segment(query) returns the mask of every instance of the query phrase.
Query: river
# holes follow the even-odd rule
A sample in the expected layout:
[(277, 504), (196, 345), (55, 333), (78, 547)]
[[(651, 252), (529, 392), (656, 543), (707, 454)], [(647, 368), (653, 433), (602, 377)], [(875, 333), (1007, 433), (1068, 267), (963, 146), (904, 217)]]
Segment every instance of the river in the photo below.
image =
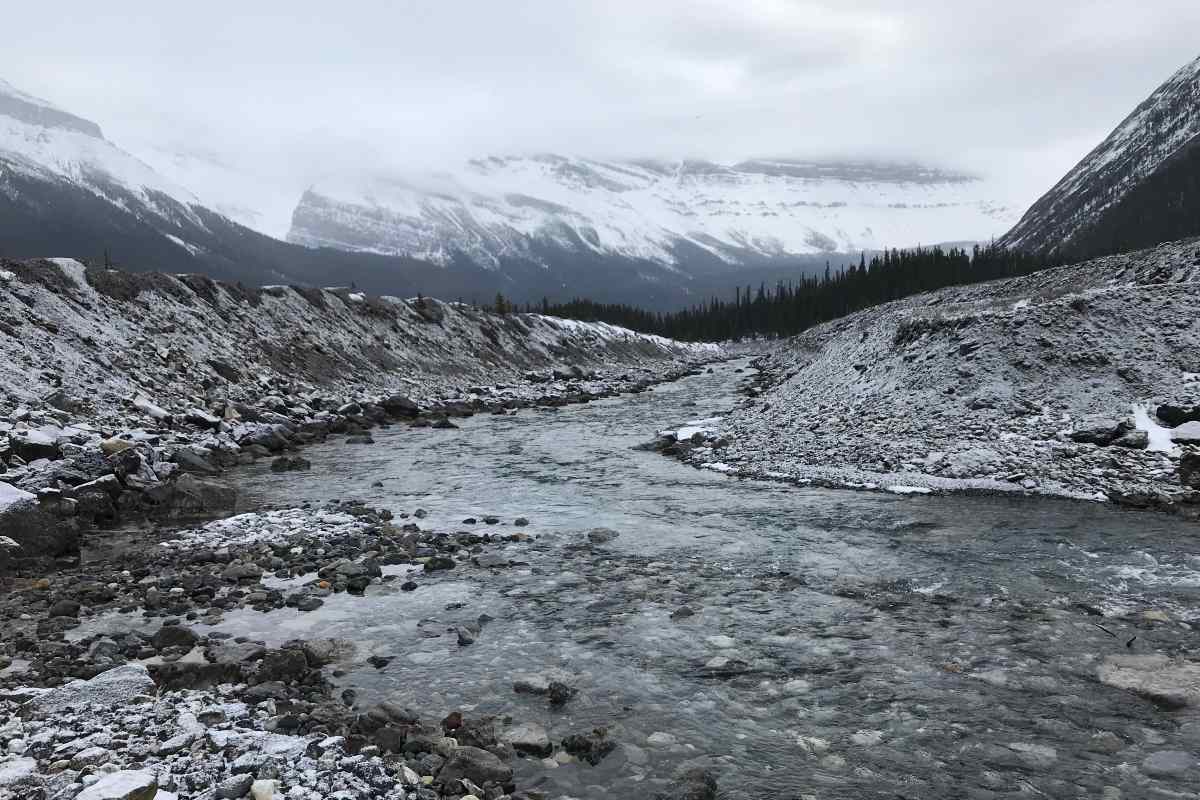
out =
[[(597, 766), (520, 761), (517, 784), (555, 798), (650, 798), (675, 771), (694, 764), (715, 769), (724, 798), (1193, 797), (1195, 774), (1148, 779), (1131, 767), (1156, 750), (1197, 750), (1197, 726), (1096, 680), (1096, 667), (1107, 654), (1194, 650), (1200, 576), (1194, 526), (1172, 518), (1076, 502), (1015, 498), (910, 496), (803, 488), (733, 479), (634, 448), (659, 429), (732, 409), (747, 365), (741, 360), (655, 390), (569, 408), (470, 418), (456, 431), (376, 430), (374, 446), (327, 442), (305, 449), (312, 471), (272, 474), (265, 462), (237, 473), (247, 509), (353, 497), (396, 512), (428, 511), (423, 528), (501, 530), (522, 515), (537, 541), (508, 547), (518, 566), (465, 572), (407, 593), (391, 582), (372, 587), (362, 599), (338, 594), (316, 612), (244, 610), (228, 614), (219, 629), (275, 642), (298, 636), (343, 636), (360, 644), (340, 681), (366, 704), (385, 697), (424, 709), (504, 714), (545, 725), (553, 739), (603, 726), (620, 747)], [(580, 693), (561, 710), (511, 687), (520, 674), (558, 675)], [(484, 614), (490, 617), (473, 645), (460, 646), (451, 629)], [(599, 526), (620, 532), (612, 542), (589, 546), (584, 533)], [(501, 526), (463, 525), (464, 517), (499, 516)], [(365, 663), (371, 654), (395, 657), (383, 670)]]

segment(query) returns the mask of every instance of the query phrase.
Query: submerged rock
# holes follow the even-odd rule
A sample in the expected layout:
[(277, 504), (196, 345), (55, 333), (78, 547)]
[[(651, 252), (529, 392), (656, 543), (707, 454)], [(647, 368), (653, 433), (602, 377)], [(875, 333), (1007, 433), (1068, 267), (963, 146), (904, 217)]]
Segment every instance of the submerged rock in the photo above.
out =
[(442, 786), (450, 786), (456, 781), (466, 778), (477, 784), (481, 785), (492, 782), (504, 785), (511, 783), (513, 776), (513, 769), (490, 752), (472, 746), (458, 746), (448, 757), (437, 777)]
[(1114, 655), (1106, 658), (1098, 669), (1098, 677), (1101, 683), (1138, 694), (1165, 708), (1176, 709), (1200, 705), (1200, 663), (1173, 660), (1164, 655)]
[(271, 470), (275, 472), (282, 472), (306, 470), (311, 469), (311, 462), (304, 458), (299, 456), (280, 456), (273, 460), (271, 464)]

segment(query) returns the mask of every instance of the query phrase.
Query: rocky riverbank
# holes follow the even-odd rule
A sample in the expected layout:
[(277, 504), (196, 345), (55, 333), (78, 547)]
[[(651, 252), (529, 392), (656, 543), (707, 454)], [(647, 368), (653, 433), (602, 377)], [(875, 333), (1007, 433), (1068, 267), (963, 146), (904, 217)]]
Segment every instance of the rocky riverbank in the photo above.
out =
[[(339, 690), (334, 680), (354, 653), (355, 643), (336, 639), (293, 640), (276, 647), (214, 631), (225, 614), (290, 607), (304, 614), (318, 609), (331, 594), (423, 591), (449, 574), (502, 568), (519, 560), (520, 548), (534, 539), (528, 519), (465, 521), (480, 531), (438, 534), (420, 530), (421, 509), (402, 519), (351, 502), (316, 509), (296, 509), (240, 515), (177, 534), (174, 538), (102, 561), (18, 581), (0, 605), (0, 753), (0, 795), (34, 799), (141, 800), (151, 798), (394, 798), (398, 800), (537, 798), (538, 792), (515, 793), (511, 761), (518, 757), (599, 763), (614, 747), (603, 731), (585, 730), (553, 742), (540, 725), (507, 718), (452, 713), (442, 718), (386, 701), (363, 706), (352, 689)], [(514, 682), (513, 692), (543, 694), (550, 705), (568, 705), (576, 692), (569, 685), (531, 674)], [(484, 616), (461, 620), (441, 633), (468, 648), (490, 621)], [(371, 662), (382, 669), (390, 659), (380, 657)]]
[(20, 559), (69, 555), (77, 549), (80, 530), (141, 517), (184, 519), (229, 514), (236, 500), (236, 486), (220, 477), (225, 469), (250, 460), (271, 457), (274, 469), (304, 469), (307, 462), (293, 452), (305, 444), (339, 434), (362, 446), (371, 444), (370, 430), (383, 424), (454, 429), (453, 418), (478, 413), (511, 413), (522, 407), (564, 405), (646, 388), (722, 355), (718, 347), (678, 343), (601, 324), (587, 324), (528, 314), (498, 315), (430, 299), (369, 298), (351, 291), (290, 288), (247, 289), (193, 276), (132, 274), (89, 267), (67, 260), (4, 263), (0, 273), (0, 371), (6, 369), (0, 409), (0, 571)]
[(915, 493), (963, 491), (1037, 494), (1106, 501), (1200, 518), (1200, 281), (1200, 242), (1182, 242), (977, 286), (954, 287), (881, 305), (820, 326), (782, 343), (755, 364), (761, 371), (744, 388), (745, 400), (726, 417), (667, 431), (658, 445), (698, 466), (736, 475), (813, 485), (877, 489)]

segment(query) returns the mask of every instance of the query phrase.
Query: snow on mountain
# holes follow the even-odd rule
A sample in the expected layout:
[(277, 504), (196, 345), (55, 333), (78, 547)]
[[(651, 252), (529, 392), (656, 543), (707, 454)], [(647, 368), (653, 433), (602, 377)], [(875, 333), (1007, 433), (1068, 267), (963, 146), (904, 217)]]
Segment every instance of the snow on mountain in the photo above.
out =
[[(190, 206), (199, 202), (190, 192), (154, 171), (151, 167), (107, 141), (96, 124), (61, 110), (48, 103), (18, 91), (6, 82), (0, 81), (0, 192), (4, 192), (6, 172), (10, 170), (35, 179), (65, 181), (127, 209), (132, 201), (142, 206), (139, 210), (150, 214), (176, 217), (182, 210), (186, 215)], [(200, 222), (193, 214), (191, 222)]]
[(1016, 226), (1001, 239), (1001, 244), (1036, 251), (1069, 249), (1081, 236), (1102, 223), (1103, 218), (1149, 178), (1167, 166), (1190, 146), (1200, 141), (1200, 57), (1180, 69), (1139, 105), (1110, 135), (1028, 210)]
[(306, 193), (294, 215), (289, 240), (300, 244), (413, 256), (445, 264), (461, 253), (483, 267), (496, 268), (505, 256), (538, 260), (545, 245), (681, 266), (680, 247), (699, 248), (731, 266), (755, 259), (967, 240), (985, 240), (1004, 231), (1020, 212), (993, 183), (972, 176), (914, 165), (757, 160), (728, 165), (697, 161), (607, 161), (544, 155), (473, 160), (456, 172), (415, 177), (377, 178), (364, 184), (322, 184)]

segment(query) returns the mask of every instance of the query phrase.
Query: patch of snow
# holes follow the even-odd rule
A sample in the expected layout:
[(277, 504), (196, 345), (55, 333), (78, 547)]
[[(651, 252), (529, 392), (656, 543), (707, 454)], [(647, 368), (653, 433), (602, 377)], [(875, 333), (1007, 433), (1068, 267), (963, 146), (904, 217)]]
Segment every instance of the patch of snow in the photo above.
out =
[(1152, 419), (1145, 404), (1132, 404), (1134, 422), (1137, 429), (1147, 432), (1149, 439), (1147, 450), (1159, 452), (1171, 452), (1174, 448), (1171, 430), (1163, 427)]
[(891, 485), (886, 488), (886, 491), (895, 494), (903, 495), (926, 494), (932, 493), (932, 489), (927, 487), (917, 486)]

